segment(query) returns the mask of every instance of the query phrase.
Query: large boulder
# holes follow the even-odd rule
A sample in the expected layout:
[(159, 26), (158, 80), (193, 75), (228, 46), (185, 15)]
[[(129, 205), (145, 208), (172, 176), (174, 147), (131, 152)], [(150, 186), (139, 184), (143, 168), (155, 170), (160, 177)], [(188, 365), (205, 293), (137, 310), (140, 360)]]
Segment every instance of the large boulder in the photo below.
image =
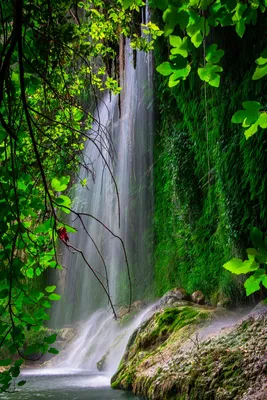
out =
[(226, 330), (227, 321), (233, 312), (224, 309), (224, 316), (218, 320), (218, 315), (221, 315), (222, 310), (199, 305), (157, 309), (152, 316), (137, 329), (131, 337), (117, 373), (112, 378), (112, 387), (131, 390), (136, 394), (152, 400), (182, 399), (215, 400), (267, 400), (267, 310), (266, 303), (262, 303), (255, 308), (244, 317), (244, 313), (235, 314), (236, 324), (230, 324)]

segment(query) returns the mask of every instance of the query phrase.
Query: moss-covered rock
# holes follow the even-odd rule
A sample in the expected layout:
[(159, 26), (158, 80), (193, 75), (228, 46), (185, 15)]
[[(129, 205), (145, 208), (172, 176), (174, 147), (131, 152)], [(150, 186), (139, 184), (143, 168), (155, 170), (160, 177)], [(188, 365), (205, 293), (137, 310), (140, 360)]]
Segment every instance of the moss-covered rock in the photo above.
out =
[(162, 400), (166, 399), (193, 400), (228, 400), (232, 399), (253, 400), (260, 388), (262, 393), (260, 399), (265, 399), (267, 384), (267, 312), (263, 305), (241, 320), (238, 324), (205, 336), (201, 339), (198, 334), (206, 330), (201, 328), (202, 322), (216, 326), (212, 321), (216, 314), (216, 310), (211, 308), (199, 306), (187, 306), (168, 308), (158, 310), (134, 332), (128, 344), (125, 354), (118, 370), (112, 379), (112, 387), (132, 390), (135, 394), (142, 395), (147, 399)]
[(163, 359), (171, 359), (172, 353), (177, 351), (182, 344), (194, 331), (197, 327), (211, 315), (212, 309), (194, 306), (181, 306), (180, 307), (164, 308), (157, 311), (135, 331), (130, 339), (125, 353), (118, 370), (112, 379), (112, 388), (132, 389), (136, 392), (139, 392), (139, 386), (143, 387), (144, 383), (143, 378), (145, 379), (145, 386), (151, 386), (161, 367)]

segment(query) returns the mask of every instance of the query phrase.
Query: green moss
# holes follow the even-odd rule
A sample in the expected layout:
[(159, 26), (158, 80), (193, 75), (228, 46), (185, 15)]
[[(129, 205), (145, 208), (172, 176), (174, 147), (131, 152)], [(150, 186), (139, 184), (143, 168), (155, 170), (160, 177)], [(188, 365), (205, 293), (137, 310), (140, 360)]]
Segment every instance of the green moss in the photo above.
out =
[(173, 308), (165, 309), (163, 313), (159, 315), (156, 321), (157, 327), (152, 333), (153, 336), (157, 336), (168, 335), (175, 330), (178, 330), (191, 323), (195, 318), (201, 314), (201, 313), (192, 307), (185, 307), (181, 308)]
[[(247, 100), (257, 100), (265, 105), (267, 101), (267, 80), (251, 81), (257, 56), (267, 45), (267, 37), (262, 37), (262, 30), (267, 28), (266, 18), (262, 17), (261, 23), (256, 27), (248, 27), (243, 42), (233, 35), (231, 30), (224, 29), (224, 36), (219, 32), (214, 39), (225, 52), (223, 63), (224, 71), (219, 89), (207, 86), (207, 103), (205, 99), (204, 83), (200, 81), (196, 71), (203, 58), (203, 53), (200, 49), (192, 66), (192, 71), (187, 81), (180, 83), (176, 88), (168, 88), (167, 83), (168, 79), (156, 74), (156, 92), (158, 101), (157, 120), (157, 132), (155, 142), (155, 166), (154, 173), (155, 195), (155, 216), (154, 220), (155, 238), (155, 293), (160, 296), (173, 287), (181, 286), (191, 293), (196, 290), (201, 290), (210, 299), (216, 299), (216, 293), (221, 292), (227, 298), (232, 298), (237, 304), (245, 300), (242, 278), (234, 277), (221, 266), (232, 257), (244, 256), (249, 243), (249, 228), (254, 225), (265, 231), (267, 227), (267, 172), (266, 155), (267, 147), (266, 132), (262, 131), (249, 140), (245, 139), (242, 127), (231, 123), (231, 116), (242, 107), (241, 102)], [(161, 38), (155, 51), (156, 65), (167, 59), (167, 43)]]

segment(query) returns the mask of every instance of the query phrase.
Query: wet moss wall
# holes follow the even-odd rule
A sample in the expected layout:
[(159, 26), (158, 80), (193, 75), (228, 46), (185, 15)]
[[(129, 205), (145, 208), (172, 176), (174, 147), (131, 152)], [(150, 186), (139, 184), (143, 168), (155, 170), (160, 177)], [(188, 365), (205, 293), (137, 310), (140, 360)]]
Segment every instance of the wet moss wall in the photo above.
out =
[[(215, 303), (221, 295), (233, 298), (236, 304), (244, 300), (243, 279), (234, 277), (221, 266), (233, 256), (245, 256), (245, 250), (249, 244), (249, 231), (252, 226), (256, 226), (265, 232), (267, 227), (267, 131), (260, 131), (247, 141), (241, 127), (231, 123), (231, 117), (237, 110), (242, 109), (242, 101), (251, 100), (259, 101), (267, 110), (267, 77), (255, 82), (251, 80), (255, 67), (255, 60), (267, 45), (267, 38), (265, 34), (267, 26), (267, 17), (263, 15), (257, 26), (247, 29), (243, 39), (238, 38), (234, 30), (229, 29), (213, 32), (207, 44), (216, 43), (226, 51), (222, 61), (223, 71), (219, 89), (206, 86), (206, 98), (204, 84), (197, 75), (197, 69), (203, 61), (203, 48), (198, 49), (189, 78), (174, 88), (168, 88), (167, 79), (156, 73), (155, 78), (156, 102), (156, 123), (154, 183), (155, 187), (155, 215), (154, 219), (155, 245), (154, 263), (155, 267), (154, 287), (156, 295), (161, 295), (173, 286), (181, 286), (190, 291), (201, 290)], [(155, 66), (168, 59), (168, 41), (162, 37), (158, 42), (155, 51)], [(153, 18), (159, 23), (161, 17), (157, 15)]]

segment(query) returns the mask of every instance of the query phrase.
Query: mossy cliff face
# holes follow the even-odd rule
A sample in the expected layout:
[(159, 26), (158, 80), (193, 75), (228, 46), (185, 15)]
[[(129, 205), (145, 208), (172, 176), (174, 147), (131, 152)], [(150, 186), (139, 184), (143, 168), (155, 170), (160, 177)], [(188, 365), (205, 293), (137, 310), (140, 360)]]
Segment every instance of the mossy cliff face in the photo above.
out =
[(267, 387), (267, 312), (264, 308), (251, 313), (237, 325), (224, 330), (212, 337), (207, 336), (205, 340), (198, 340), (197, 330), (205, 320), (208, 325), (216, 313), (214, 309), (203, 306), (191, 306), (166, 308), (157, 311), (135, 332), (130, 340), (125, 354), (118, 370), (112, 379), (112, 387), (131, 390), (136, 394), (141, 395), (148, 399), (162, 400), (166, 399), (189, 400), (200, 399), (213, 400), (243, 399), (241, 400), (267, 399), (267, 391), (259, 395), (260, 391)]
[[(249, 234), (251, 226), (256, 226), (266, 232), (267, 224), (267, 165), (266, 160), (267, 142), (266, 130), (261, 130), (247, 141), (240, 124), (232, 124), (231, 119), (236, 111), (242, 109), (242, 102), (248, 100), (256, 100), (266, 105), (267, 99), (267, 79), (252, 82), (251, 78), (255, 69), (255, 60), (263, 49), (267, 47), (267, 36), (261, 33), (267, 29), (267, 20), (265, 14), (257, 27), (247, 28), (242, 41), (232, 29), (216, 30), (212, 35), (212, 41), (226, 52), (222, 60), (223, 71), (219, 88), (206, 87), (197, 74), (197, 69), (203, 62), (203, 50), (201, 46), (194, 56), (191, 73), (186, 81), (182, 81), (174, 88), (168, 88), (168, 79), (155, 72), (156, 129), (154, 155), (154, 172), (155, 206), (154, 221), (155, 243), (154, 263), (155, 267), (154, 286), (156, 295), (161, 296), (172, 287), (181, 286), (191, 293), (200, 289), (210, 301), (219, 290), (225, 297), (234, 299), (238, 303), (245, 298), (242, 279), (235, 277), (222, 268), (223, 264), (233, 257), (245, 257), (245, 248), (250, 247)], [(169, 39), (160, 38), (154, 52), (156, 66), (168, 59)], [(178, 26), (173, 34), (181, 37)], [(161, 14), (158, 21), (162, 21)]]

